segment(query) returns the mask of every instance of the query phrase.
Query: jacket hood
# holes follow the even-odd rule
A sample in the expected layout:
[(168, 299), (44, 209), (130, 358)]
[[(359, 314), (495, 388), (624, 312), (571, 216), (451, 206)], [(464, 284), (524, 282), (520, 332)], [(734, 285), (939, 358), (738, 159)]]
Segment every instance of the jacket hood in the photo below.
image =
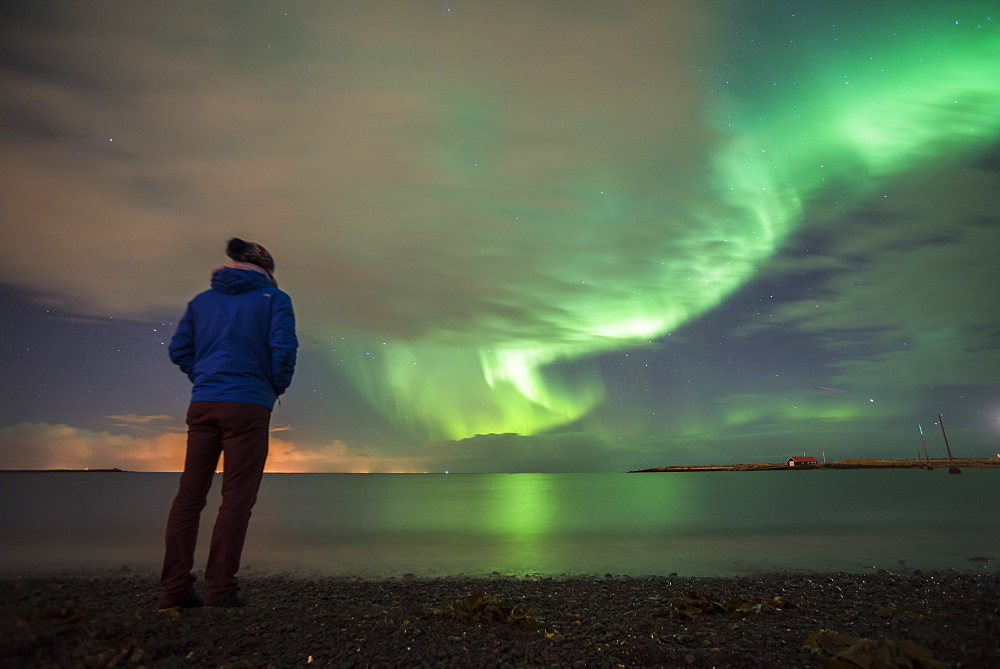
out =
[(261, 272), (227, 267), (223, 267), (215, 271), (212, 276), (211, 287), (215, 290), (227, 294), (235, 295), (267, 287), (272, 287), (273, 283), (267, 275)]

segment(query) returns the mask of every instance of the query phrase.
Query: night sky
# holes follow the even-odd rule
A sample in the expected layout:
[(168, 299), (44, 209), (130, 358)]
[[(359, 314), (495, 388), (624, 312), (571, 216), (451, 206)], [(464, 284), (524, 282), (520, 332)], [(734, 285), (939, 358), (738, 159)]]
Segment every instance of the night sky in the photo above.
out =
[(0, 268), (0, 468), (105, 468), (171, 472), (181, 469), (189, 382), (168, 360), (166, 346), (188, 299), (206, 288), (231, 236), (258, 241), (275, 255), (279, 285), (293, 297), (302, 345), (295, 382), (274, 412), (270, 471), (612, 471), (667, 465), (777, 461), (805, 453), (821, 458), (916, 458), (922, 425), (931, 457), (946, 456), (936, 415), (943, 413), (955, 456), (992, 458), (1000, 449), (1000, 12), (996, 1), (681, 2), (428, 2), (6, 2), (0, 10), (0, 142), (2, 174)]

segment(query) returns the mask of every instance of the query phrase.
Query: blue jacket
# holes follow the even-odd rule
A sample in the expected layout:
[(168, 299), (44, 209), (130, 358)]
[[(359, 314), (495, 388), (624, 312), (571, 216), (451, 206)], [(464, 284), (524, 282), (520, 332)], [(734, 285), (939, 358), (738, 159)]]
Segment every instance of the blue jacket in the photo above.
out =
[(294, 372), (298, 347), (292, 304), (289, 296), (275, 287), (267, 275), (256, 271), (224, 267), (214, 272), (210, 288), (190, 301), (169, 346), (170, 358), (193, 382), (192, 401), (223, 401), (248, 403), (273, 408), (275, 401), (289, 386)]

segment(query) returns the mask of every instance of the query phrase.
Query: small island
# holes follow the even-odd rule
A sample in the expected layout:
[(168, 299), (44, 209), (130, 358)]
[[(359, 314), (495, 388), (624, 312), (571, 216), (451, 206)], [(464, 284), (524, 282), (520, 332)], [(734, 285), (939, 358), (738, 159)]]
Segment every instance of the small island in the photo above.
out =
[(779, 463), (762, 463), (715, 465), (669, 466), (635, 470), (628, 473), (670, 472), (737, 471), (791, 471), (814, 470), (855, 469), (941, 469), (949, 470), (957, 468), (1000, 468), (1000, 458), (977, 458), (901, 459), (897, 460), (883, 459), (858, 459), (827, 462), (818, 462), (811, 458), (795, 457)]

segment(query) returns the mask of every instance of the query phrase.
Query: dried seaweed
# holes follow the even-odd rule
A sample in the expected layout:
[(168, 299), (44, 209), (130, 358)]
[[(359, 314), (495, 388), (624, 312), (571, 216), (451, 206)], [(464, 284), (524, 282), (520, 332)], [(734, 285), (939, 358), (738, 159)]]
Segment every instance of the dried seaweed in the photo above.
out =
[(450, 601), (442, 614), (448, 618), (459, 620), (469, 620), (477, 622), (493, 621), (514, 624), (530, 631), (538, 630), (541, 626), (532, 609), (520, 603), (514, 603), (486, 593), (477, 593)]
[(780, 597), (758, 600), (729, 600), (725, 601), (694, 591), (683, 592), (680, 602), (672, 602), (660, 608), (659, 615), (671, 619), (692, 620), (698, 617), (708, 615), (720, 615), (736, 619), (742, 619), (754, 614), (759, 614), (763, 612), (793, 608), (796, 605), (783, 601)]
[(930, 651), (910, 640), (890, 638), (880, 639), (856, 638), (830, 630), (821, 629), (813, 631), (804, 644), (823, 665), (829, 669), (854, 669), (858, 667), (865, 669), (944, 669), (949, 665), (934, 658)]

